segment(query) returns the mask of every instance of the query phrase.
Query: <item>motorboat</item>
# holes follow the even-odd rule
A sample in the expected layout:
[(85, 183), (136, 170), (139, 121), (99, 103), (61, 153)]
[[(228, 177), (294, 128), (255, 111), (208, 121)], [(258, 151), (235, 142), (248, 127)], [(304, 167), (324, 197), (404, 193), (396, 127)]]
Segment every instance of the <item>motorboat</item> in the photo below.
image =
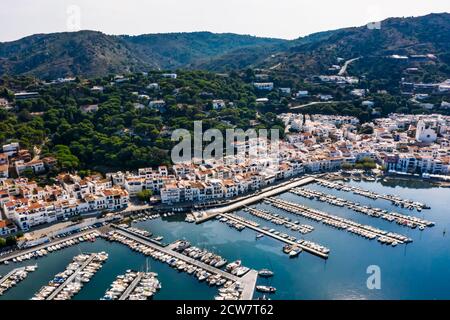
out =
[(259, 271), (258, 274), (261, 277), (268, 278), (274, 276), (274, 272), (268, 269), (263, 269)]
[(267, 293), (274, 293), (276, 292), (276, 288), (275, 287), (267, 286), (256, 286), (256, 290), (260, 292)]

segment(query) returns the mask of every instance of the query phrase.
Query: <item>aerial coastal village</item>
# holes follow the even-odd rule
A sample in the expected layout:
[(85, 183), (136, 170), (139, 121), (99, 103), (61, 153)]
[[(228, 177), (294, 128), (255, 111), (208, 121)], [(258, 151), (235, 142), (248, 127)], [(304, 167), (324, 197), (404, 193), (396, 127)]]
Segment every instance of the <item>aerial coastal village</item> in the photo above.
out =
[[(19, 143), (4, 145), (0, 154), (0, 204), (2, 209), (1, 234), (6, 235), (14, 232), (88, 213), (123, 210), (128, 207), (130, 199), (145, 190), (151, 191), (153, 201), (169, 205), (178, 203), (228, 200), (251, 191), (256, 191), (271, 184), (303, 174), (334, 171), (344, 168), (353, 168), (360, 161), (373, 161), (379, 168), (392, 173), (440, 177), (450, 172), (450, 117), (441, 115), (411, 115), (393, 114), (386, 118), (380, 118), (364, 126), (364, 132), (357, 132), (358, 119), (347, 116), (287, 114), (278, 115), (289, 132), (284, 140), (280, 142), (279, 151), (276, 155), (265, 153), (256, 158), (233, 156), (218, 160), (204, 160), (200, 166), (192, 163), (176, 164), (171, 167), (143, 168), (135, 172), (114, 172), (103, 176), (99, 174), (82, 178), (75, 173), (61, 173), (56, 177), (57, 184), (41, 186), (21, 175), (26, 169), (31, 170), (36, 174), (49, 170), (56, 160), (49, 158), (31, 158), (29, 151), (20, 149)], [(243, 144), (235, 144), (235, 151), (244, 151), (248, 155), (253, 147), (258, 153), (266, 151), (270, 140), (250, 139)]]

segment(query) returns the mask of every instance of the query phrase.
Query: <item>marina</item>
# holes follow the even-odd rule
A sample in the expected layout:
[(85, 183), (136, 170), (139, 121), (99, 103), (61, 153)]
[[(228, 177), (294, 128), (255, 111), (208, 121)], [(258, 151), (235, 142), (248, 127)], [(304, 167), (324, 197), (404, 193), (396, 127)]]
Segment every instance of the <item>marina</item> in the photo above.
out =
[[(256, 270), (248, 270), (248, 273), (242, 278), (225, 271), (172, 250), (174, 246), (162, 247), (155, 244), (149, 241), (128, 233), (124, 230), (116, 229), (115, 231), (111, 231), (104, 236), (111, 241), (117, 241), (128, 246), (133, 249), (153, 258), (164, 262), (179, 270), (180, 272), (184, 271), (194, 275), (201, 281), (206, 280), (210, 285), (214, 279), (214, 284), (221, 284), (226, 285), (229, 294), (224, 298), (247, 300), (252, 300), (257, 274)], [(230, 293), (231, 288), (234, 288), (233, 294)], [(227, 280), (224, 284), (222, 279)]]
[(323, 202), (326, 202), (335, 206), (342, 207), (346, 207), (356, 212), (371, 216), (369, 217), (381, 218), (390, 222), (395, 222), (400, 225), (414, 229), (418, 227), (421, 231), (428, 227), (432, 227), (436, 224), (433, 222), (418, 218), (413, 216), (401, 214), (394, 212), (389, 212), (383, 209), (360, 205), (360, 204), (320, 192), (321, 191), (310, 190), (302, 188), (296, 188), (289, 191), (294, 194), (311, 199), (316, 199)]
[(38, 265), (32, 265), (34, 266), (29, 266), (25, 267), (17, 268), (13, 270), (3, 277), (0, 277), (0, 296), (1, 296), (8, 290), (15, 286), (20, 282), (26, 279), (29, 273), (33, 272), (37, 269)]
[(423, 211), (421, 210), (425, 209), (430, 209), (430, 207), (423, 203), (411, 200), (402, 199), (402, 198), (394, 195), (384, 194), (380, 194), (369, 190), (356, 187), (346, 184), (338, 182), (333, 182), (320, 179), (316, 179), (318, 184), (327, 188), (332, 188), (337, 190), (341, 190), (346, 192), (350, 192), (367, 197), (373, 200), (382, 199), (388, 201), (397, 206), (411, 210)]
[[(297, 218), (302, 226), (305, 222), (315, 228), (313, 232), (303, 235), (305, 241), (322, 243), (333, 251), (326, 261), (303, 253), (299, 259), (285, 260), (287, 250), (278, 243), (288, 244), (266, 234), (262, 237), (257, 237), (261, 233), (247, 226), (240, 232), (215, 219), (199, 224), (186, 223), (184, 215), (167, 217), (161, 216), (136, 222), (133, 227), (163, 236), (170, 244), (164, 248), (174, 258), (173, 253), (184, 254), (175, 250), (180, 239), (189, 239), (190, 246), (213, 255), (204, 258), (211, 263), (219, 256), (227, 261), (222, 271), (230, 277), (235, 276), (225, 270), (227, 265), (241, 260), (252, 271), (239, 278), (242, 285), (228, 287), (209, 284), (205, 274), (195, 272), (181, 263), (168, 265), (172, 258), (159, 253), (151, 261), (151, 269), (164, 285), (152, 299), (218, 299), (233, 298), (248, 288), (254, 298), (261, 298), (265, 293), (272, 299), (319, 299), (360, 298), (381, 299), (448, 298), (449, 289), (446, 284), (450, 279), (447, 267), (450, 262), (446, 236), (442, 231), (450, 228), (450, 222), (445, 212), (448, 196), (448, 189), (427, 187), (426, 183), (414, 184), (415, 188), (397, 187), (370, 182), (351, 183), (364, 189), (374, 189), (379, 193), (398, 194), (402, 197), (429, 203), (432, 208), (426, 212), (426, 220), (435, 221), (437, 225), (424, 232), (362, 214), (357, 216), (348, 206), (333, 206), (329, 203), (298, 196), (290, 192), (281, 193), (278, 199), (291, 202), (323, 212), (331, 212), (338, 217), (351, 220), (362, 225), (372, 225), (381, 230), (388, 230), (393, 233), (404, 233), (409, 238), (414, 239), (414, 243), (394, 250), (389, 246), (380, 246), (375, 242), (359, 240), (347, 232), (273, 206), (267, 200), (253, 204), (252, 209), (290, 219), (293, 223)], [(77, 300), (89, 299), (96, 300), (102, 298), (119, 275), (125, 275), (127, 270), (145, 270), (146, 255), (141, 253), (137, 242), (135, 249), (97, 237), (95, 242), (87, 240), (53, 251), (39, 257), (39, 268), (25, 279), (4, 293), (0, 299), (28, 299), (64, 268), (80, 252), (109, 252), (108, 261), (72, 299)], [(366, 291), (366, 268), (374, 263), (383, 269), (383, 291)], [(410, 209), (398, 207), (388, 202), (379, 202), (376, 207), (389, 212), (395, 211), (407, 216)], [(0, 273), (5, 276), (14, 269), (27, 266), (28, 259), (10, 264), (0, 266)], [(349, 201), (373, 208), (373, 200), (356, 194), (348, 194)], [(307, 188), (341, 198), (340, 192), (323, 187), (318, 184), (312, 184)], [(249, 275), (254, 275), (253, 286), (243, 288), (242, 278), (249, 279)], [(239, 217), (251, 217), (250, 213), (244, 207), (240, 210), (232, 214)], [(257, 286), (277, 288), (274, 295), (258, 290)], [(283, 233), (291, 237), (298, 237), (299, 232), (284, 227)], [(104, 227), (90, 232), (106, 234), (113, 229)], [(252, 215), (261, 230), (266, 220)], [(49, 245), (45, 243), (45, 247), (34, 247), (26, 250), (41, 250)], [(260, 272), (268, 269), (267, 276)], [(243, 224), (241, 220), (234, 222)], [(162, 247), (153, 243), (158, 248)]]
[(99, 253), (83, 254), (74, 257), (73, 261), (67, 267), (63, 272), (57, 274), (49, 283), (49, 284), (41, 288), (31, 300), (69, 300), (81, 290), (83, 286), (83, 283), (89, 282), (96, 272), (101, 268), (103, 263), (108, 259), (108, 254), (104, 252)]
[(273, 205), (273, 206), (298, 215), (302, 216), (341, 230), (345, 230), (351, 233), (365, 238), (371, 240), (377, 239), (380, 243), (392, 245), (394, 247), (400, 244), (412, 242), (412, 239), (400, 234), (389, 232), (367, 225), (363, 225), (351, 220), (343, 218), (317, 210), (309, 208), (299, 204), (274, 198), (270, 198), (265, 201)]
[(310, 253), (326, 260), (330, 251), (329, 249), (323, 246), (310, 241), (300, 239), (299, 241), (294, 237), (285, 236), (278, 232), (274, 230), (272, 232), (267, 228), (261, 228), (258, 223), (248, 220), (236, 215), (232, 214), (225, 214), (221, 215), (229, 221), (248, 227), (248, 228), (258, 232), (259, 234), (263, 234), (267, 236), (291, 246), (300, 248), (306, 252)]

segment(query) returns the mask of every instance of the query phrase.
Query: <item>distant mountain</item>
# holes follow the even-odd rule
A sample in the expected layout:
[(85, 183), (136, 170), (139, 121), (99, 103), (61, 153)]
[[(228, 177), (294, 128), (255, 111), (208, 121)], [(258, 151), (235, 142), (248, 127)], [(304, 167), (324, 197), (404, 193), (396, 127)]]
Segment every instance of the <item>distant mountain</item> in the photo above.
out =
[(160, 34), (156, 34), (136, 36), (111, 36), (98, 32), (86, 31), (71, 33), (60, 33), (35, 35), (12, 42), (0, 43), (0, 74), (21, 75), (33, 75), (45, 78), (52, 78), (77, 75), (90, 76), (99, 76), (111, 73), (146, 70), (150, 68), (155, 69), (171, 69), (188, 66), (198, 61), (225, 54), (236, 49), (281, 44), (287, 41), (275, 39), (254, 37), (245, 35), (227, 34), (215, 34), (207, 32)]
[(53, 78), (72, 75), (97, 76), (113, 73), (154, 69), (173, 69), (180, 68), (203, 69), (213, 71), (226, 71), (254, 67), (278, 70), (283, 73), (290, 73), (300, 77), (324, 73), (341, 57), (346, 60), (362, 57), (349, 66), (348, 71), (376, 76), (380, 74), (392, 72), (398, 77), (401, 73), (398, 65), (385, 60), (388, 55), (436, 54), (437, 60), (425, 67), (429, 75), (444, 76), (450, 75), (450, 13), (440, 13), (420, 17), (400, 18), (392, 18), (382, 21), (380, 29), (371, 29), (366, 26), (341, 29), (317, 33), (291, 41), (232, 34), (216, 34), (208, 32), (153, 34), (137, 36), (110, 36), (99, 32), (87, 31), (30, 36), (14, 42), (0, 43), (0, 74), (23, 75), (34, 75), (45, 78)]
[(173, 69), (183, 67), (195, 66), (202, 61), (217, 58), (231, 53), (237, 50), (247, 50), (251, 51), (259, 48), (274, 47), (280, 46), (289, 41), (269, 38), (262, 38), (245, 35), (240, 35), (228, 33), (220, 34), (216, 34), (208, 32), (195, 32), (189, 33), (153, 34), (137, 36), (122, 36), (121, 39), (128, 43), (136, 52), (141, 60), (151, 62), (155, 62), (160, 68)]
[(0, 44), (0, 73), (15, 75), (33, 75), (45, 78), (53, 78), (65, 76), (80, 75), (93, 76), (106, 74), (113, 72), (125, 71), (148, 66), (148, 64), (136, 57), (134, 53), (127, 43), (120, 38), (108, 36), (99, 32), (84, 31), (75, 33), (59, 33), (44, 35), (40, 34), (27, 37), (17, 41)]
[[(395, 54), (400, 55), (435, 54), (438, 58), (436, 63), (443, 65), (448, 64), (450, 59), (450, 13), (440, 13), (420, 17), (404, 18), (392, 18), (382, 21), (379, 29), (371, 29), (366, 26), (342, 29), (313, 35), (290, 42), (289, 49), (276, 55), (275, 58), (267, 58), (261, 65), (268, 67), (279, 64), (277, 69), (284, 70), (303, 75), (308, 75), (326, 72), (331, 65), (336, 63), (336, 58), (340, 57), (347, 60), (363, 57), (351, 66), (351, 70), (355, 71), (355, 67), (367, 71), (376, 68), (378, 64), (388, 56)], [(390, 72), (388, 68), (383, 72)]]

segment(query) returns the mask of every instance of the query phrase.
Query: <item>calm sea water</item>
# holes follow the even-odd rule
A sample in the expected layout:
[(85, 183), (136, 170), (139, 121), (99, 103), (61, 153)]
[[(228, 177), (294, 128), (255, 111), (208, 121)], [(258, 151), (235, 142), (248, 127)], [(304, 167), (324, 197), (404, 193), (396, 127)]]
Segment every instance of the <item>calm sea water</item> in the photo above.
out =
[[(450, 189), (430, 187), (427, 183), (398, 181), (388, 183), (352, 182), (352, 184), (381, 193), (396, 194), (404, 198), (412, 199), (429, 204), (433, 208), (420, 213), (399, 208), (383, 200), (372, 200), (346, 192), (327, 189), (316, 185), (310, 185), (306, 187), (322, 191), (364, 204), (424, 218), (436, 222), (436, 227), (423, 231), (413, 230), (379, 219), (371, 218), (344, 208), (335, 207), (328, 204), (286, 193), (279, 197), (386, 230), (406, 235), (414, 240), (411, 244), (394, 247), (383, 246), (376, 241), (370, 241), (276, 209), (262, 203), (254, 206), (272, 211), (315, 227), (315, 231), (305, 236), (249, 215), (241, 211), (237, 213), (271, 228), (319, 243), (332, 249), (328, 261), (303, 252), (298, 259), (289, 259), (282, 251), (283, 244), (266, 237), (257, 241), (253, 230), (239, 232), (215, 220), (199, 225), (184, 223), (184, 217), (173, 217), (138, 223), (135, 226), (163, 236), (166, 243), (179, 239), (187, 239), (194, 245), (214, 251), (231, 261), (241, 259), (246, 266), (257, 269), (268, 268), (276, 273), (272, 280), (258, 280), (260, 284), (269, 284), (277, 288), (277, 293), (271, 298), (279, 299), (450, 299)], [(51, 254), (36, 261), (40, 267), (24, 281), (6, 293), (1, 299), (28, 299), (71, 261), (72, 257), (80, 252), (90, 252), (107, 251), (110, 255), (104, 266), (76, 297), (76, 299), (100, 299), (118, 274), (123, 274), (128, 269), (144, 269), (146, 258), (122, 245), (99, 240), (94, 243), (86, 243)], [(152, 271), (157, 272), (163, 288), (154, 299), (212, 299), (218, 291), (184, 273), (180, 273), (163, 264), (150, 259), (149, 264)], [(374, 265), (381, 268), (381, 290), (371, 290), (367, 289), (367, 268)], [(0, 266), (0, 274), (4, 274), (19, 265)], [(31, 261), (23, 265), (35, 263)]]

